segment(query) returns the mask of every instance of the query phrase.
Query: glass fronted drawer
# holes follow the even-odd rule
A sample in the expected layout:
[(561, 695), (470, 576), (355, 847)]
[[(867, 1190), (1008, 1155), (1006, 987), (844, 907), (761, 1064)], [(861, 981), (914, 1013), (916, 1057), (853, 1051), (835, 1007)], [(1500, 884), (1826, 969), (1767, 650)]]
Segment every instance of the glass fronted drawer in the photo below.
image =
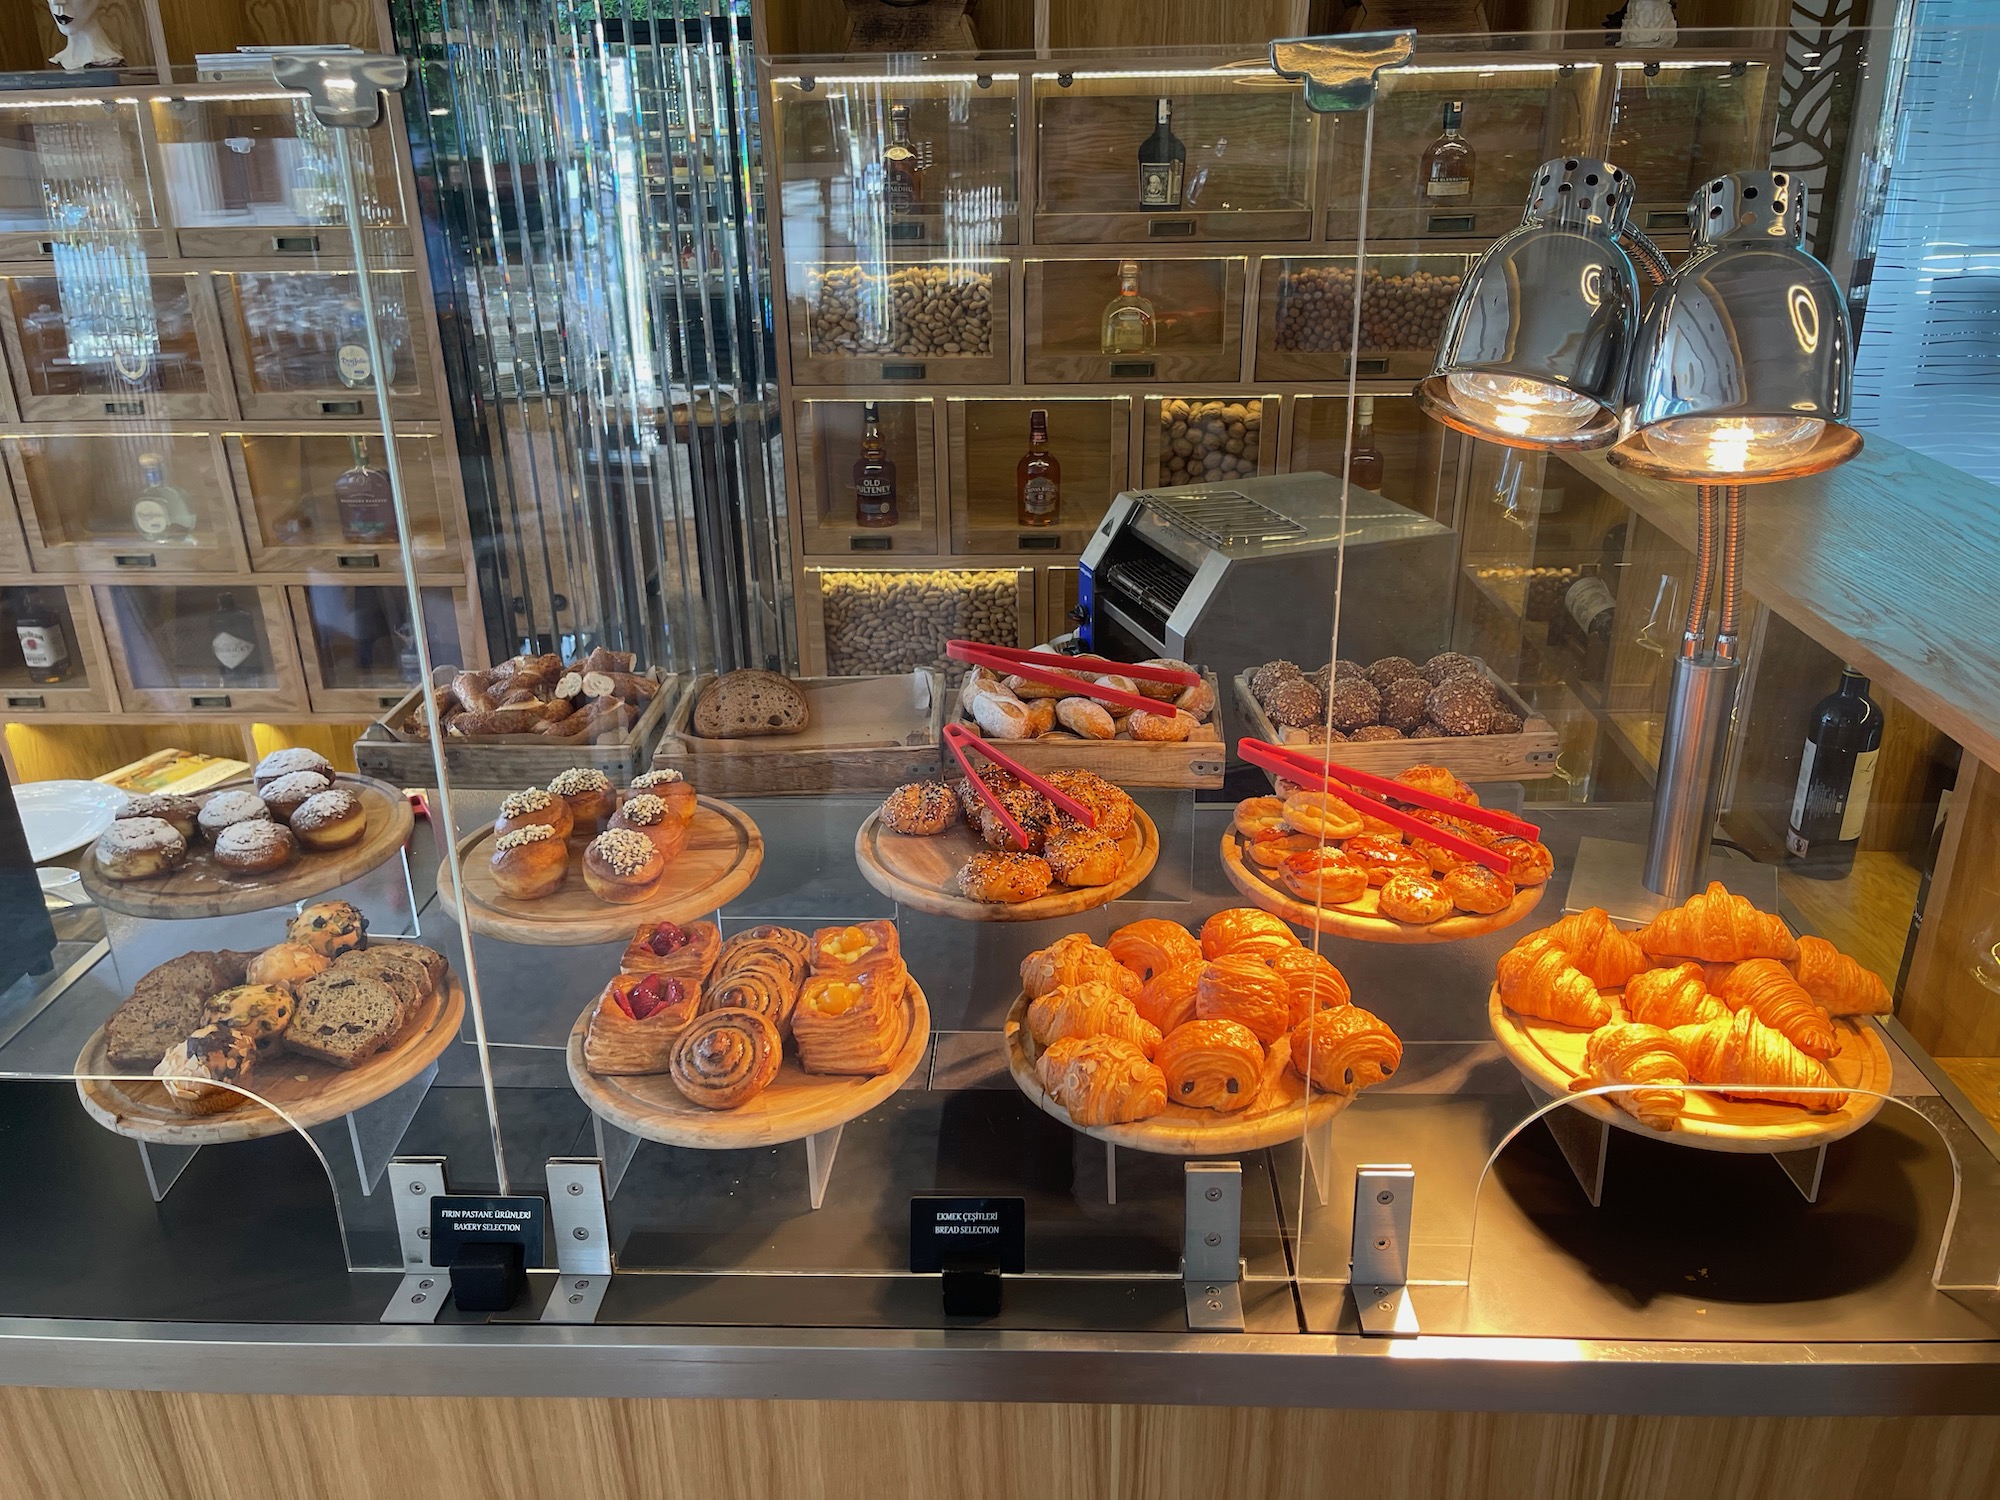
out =
[(69, 244), (87, 243), (98, 248), (108, 242), (141, 254), (170, 254), (169, 235), (160, 227), (153, 177), (144, 144), (138, 103), (90, 98), (66, 102), (0, 103), (0, 261), (49, 260)]
[(0, 449), (17, 499), (29, 555), (37, 572), (112, 571), (140, 573), (240, 572), (247, 566), (220, 440), (214, 434), (197, 431), (57, 429), (0, 437)]
[(1245, 262), (1238, 258), (1127, 258), (1123, 259), (1045, 259), (1026, 262), (1026, 376), (1030, 382), (1066, 383), (1156, 379), (1232, 381), (1240, 377)]
[(1035, 571), (1032, 567), (889, 569), (807, 567), (802, 573), (802, 654), (804, 675), (851, 676), (902, 673), (929, 666), (955, 678), (965, 670), (946, 656), (947, 641), (957, 637), (1010, 646), (1031, 646), (1037, 625)]
[(877, 401), (879, 453), (866, 440), (866, 402), (810, 399), (793, 403), (805, 552), (823, 555), (882, 553), (934, 554), (938, 549), (936, 477), (936, 404), (929, 399)]
[(137, 712), (182, 715), (218, 714), (240, 716), (243, 711), (305, 711), (308, 707), (290, 622), (281, 589), (243, 584), (201, 585), (99, 585), (95, 590), (123, 708)]
[(1769, 65), (1745, 60), (1708, 62), (1671, 59), (1617, 64), (1613, 72), (1608, 159), (1632, 175), (1637, 195), (1629, 222), (1649, 234), (1687, 232), (1687, 200), (1713, 175), (1761, 163), (1758, 143), (1770, 141), (1777, 97), (1769, 87)]
[(1144, 483), (1166, 486), (1222, 482), (1276, 469), (1276, 451), (1266, 455), (1264, 444), (1266, 416), (1276, 419), (1278, 397), (1212, 396), (1155, 396), (1147, 398), (1143, 424), (1144, 437), (1140, 471)]
[[(380, 429), (342, 432), (227, 433), (223, 438), (253, 568), (260, 571), (400, 574), (403, 566)], [(398, 434), (397, 451), (406, 505), (412, 523), (411, 550), (418, 564), (455, 574), (464, 571), (447, 466), (457, 461), (449, 443), (437, 435)]]
[[(1355, 338), (1356, 258), (1351, 256), (1267, 259), (1261, 263), (1256, 368), (1257, 379), (1346, 381), (1349, 371), (1348, 351)], [(1439, 336), (1473, 258), (1470, 254), (1371, 252), (1361, 273), (1359, 338), (1354, 373), (1361, 379), (1419, 380), (1433, 369)]]
[[(256, 419), (338, 416), (378, 419), (370, 341), (353, 271), (299, 270), (221, 272), (217, 278), (232, 369), (243, 416)], [(384, 354), (395, 415), (420, 419), (434, 414), (423, 313), (415, 276), (409, 271), (372, 271), (378, 335)]]
[(218, 321), (205, 278), (197, 274), (149, 274), (144, 255), (108, 253), (69, 268), (59, 263), (54, 272), (0, 278), (0, 302), (4, 302), (7, 351), (21, 419), (31, 421), (221, 416), (225, 413), (225, 375)]
[[(951, 550), (959, 554), (1078, 554), (1118, 493), (1128, 487), (1132, 401), (1122, 397), (951, 399), (947, 402), (948, 487), (951, 498)], [(1035, 414), (1042, 414), (1045, 439), (1041, 450), (1053, 464), (1054, 493), (1036, 489), (1031, 454), (1036, 451)]]
[(88, 589), (80, 585), (0, 586), (0, 701), (10, 718), (112, 712), (117, 703), (100, 628)]
[[(287, 589), (297, 630), (309, 704), (316, 713), (352, 713), (369, 718), (398, 703), (422, 678), (406, 588), (401, 585), (311, 584)], [(464, 589), (430, 587), (422, 588), (423, 624), (434, 665), (466, 663), (465, 643), (477, 640)]]
[(1310, 395), (1295, 397), (1291, 403), (1289, 472), (1317, 471), (1338, 478), (1345, 468), (1353, 483), (1444, 524), (1453, 525), (1455, 499), (1464, 451), (1471, 441), (1425, 416), (1408, 390), (1357, 397), (1350, 451), (1347, 401), (1345, 396)]
[(857, 262), (819, 262), (790, 270), (793, 379), (796, 384), (830, 386), (899, 383), (1005, 383), (1009, 368), (1009, 266), (1003, 261), (863, 265)]

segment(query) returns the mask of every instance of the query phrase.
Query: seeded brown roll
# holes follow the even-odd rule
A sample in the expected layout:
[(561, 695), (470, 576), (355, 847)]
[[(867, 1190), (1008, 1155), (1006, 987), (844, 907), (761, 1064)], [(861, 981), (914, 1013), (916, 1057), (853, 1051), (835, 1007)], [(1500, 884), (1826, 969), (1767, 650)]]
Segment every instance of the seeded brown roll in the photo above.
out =
[(1357, 675), (1351, 677), (1337, 677), (1329, 693), (1328, 704), (1332, 727), (1347, 733), (1379, 722), (1382, 703), (1380, 693), (1365, 676)]
[(1380, 722), (1406, 734), (1424, 720), (1432, 687), (1419, 676), (1412, 675), (1390, 681), (1381, 688)]
[(238, 822), (269, 821), (269, 808), (257, 794), (247, 791), (233, 790), (215, 793), (204, 802), (197, 820), (201, 833), (212, 840), (226, 828)]
[(552, 825), (540, 824), (515, 829), (496, 837), (488, 864), (496, 887), (508, 898), (530, 900), (550, 895), (563, 885), (568, 869), (568, 846)]
[(566, 803), (577, 832), (590, 831), (603, 828), (617, 809), (618, 800), (609, 780), (602, 772), (591, 768), (579, 767), (560, 772), (548, 785), (548, 790)]
[(1280, 682), (1290, 679), (1299, 679), (1303, 674), (1297, 664), (1288, 660), (1281, 659), (1264, 664), (1253, 671), (1249, 679), (1251, 694), (1260, 701)]
[(151, 818), (167, 822), (186, 840), (192, 840), (195, 835), (200, 805), (194, 798), (177, 793), (133, 796), (116, 815), (117, 820)]
[(930, 836), (942, 833), (958, 820), (960, 805), (950, 789), (940, 782), (910, 782), (894, 789), (883, 802), (880, 814), (882, 823), (896, 833), (917, 836)]
[(1367, 666), (1365, 672), (1370, 681), (1380, 690), (1386, 691), (1392, 683), (1403, 680), (1422, 678), (1422, 672), (1416, 663), (1404, 656), (1389, 656), (1378, 659)]
[(600, 899), (617, 904), (628, 904), (645, 900), (656, 891), (668, 865), (652, 841), (642, 834), (629, 829), (612, 829), (594, 838), (586, 850), (582, 866), (587, 887)]
[(171, 824), (158, 817), (119, 818), (97, 839), (93, 853), (99, 869), (112, 880), (125, 881), (152, 878), (177, 868), (186, 860), (187, 842)]
[(1054, 878), (1049, 863), (1038, 856), (1012, 852), (981, 852), (972, 856), (958, 873), (957, 882), (962, 893), (973, 900), (996, 903), (1016, 903), (1033, 899), (1045, 893)]
[(1421, 669), (1423, 676), (1435, 686), (1457, 677), (1466, 676), (1477, 678), (1481, 677), (1481, 664), (1477, 658), (1458, 652), (1444, 652), (1430, 658)]
[(567, 838), (573, 830), (574, 820), (567, 802), (560, 797), (541, 788), (529, 788), (508, 796), (502, 803), (494, 825), (496, 836), (532, 826), (547, 826), (552, 828), (558, 838)]
[(611, 815), (609, 828), (634, 831), (648, 838), (665, 858), (670, 860), (678, 856), (687, 844), (688, 825), (673, 815), (664, 800), (651, 794), (641, 794), (628, 800)]
[(1399, 740), (1405, 737), (1401, 731), (1388, 725), (1379, 724), (1363, 726), (1353, 731), (1349, 738), (1352, 742), (1359, 743)]
[(316, 772), (305, 771), (289, 773), (269, 783), (260, 794), (274, 817), (288, 823), (296, 810), (313, 796), (332, 789), (333, 783), (330, 779)]
[(221, 830), (215, 837), (213, 856), (217, 864), (239, 874), (262, 874), (280, 869), (297, 855), (297, 843), (291, 831), (283, 825), (263, 820), (250, 820), (233, 824)]
[(360, 799), (345, 788), (335, 788), (310, 796), (294, 813), (290, 821), (291, 831), (308, 850), (322, 851), (344, 848), (358, 842), (366, 831), (366, 813)]

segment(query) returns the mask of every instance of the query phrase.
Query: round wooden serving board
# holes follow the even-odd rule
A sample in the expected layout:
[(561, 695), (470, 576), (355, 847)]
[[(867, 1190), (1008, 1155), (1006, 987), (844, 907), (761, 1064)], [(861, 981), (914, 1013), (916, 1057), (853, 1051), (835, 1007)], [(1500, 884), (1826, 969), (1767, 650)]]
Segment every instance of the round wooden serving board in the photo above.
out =
[(1520, 889), (1511, 905), (1493, 914), (1455, 914), (1428, 925), (1403, 923), (1379, 914), (1379, 887), (1371, 886), (1357, 901), (1330, 908), (1317, 907), (1298, 899), (1244, 858), (1239, 839), (1232, 829), (1222, 836), (1221, 859), (1226, 875), (1237, 890), (1261, 908), (1297, 925), (1363, 941), (1398, 944), (1448, 943), (1497, 931), (1518, 923), (1538, 905), (1547, 883)]
[[(1798, 1106), (1731, 1099), (1715, 1093), (1689, 1092), (1678, 1125), (1670, 1132), (1655, 1131), (1618, 1106), (1610, 1094), (1573, 1098), (1572, 1106), (1607, 1124), (1639, 1134), (1704, 1150), (1745, 1153), (1807, 1148), (1843, 1138), (1861, 1128), (1881, 1110), (1891, 1082), (1892, 1063), (1876, 1029), (1854, 1018), (1836, 1017), (1833, 1023), (1839, 1050), (1826, 1066), (1843, 1089), (1872, 1091), (1851, 1093), (1841, 1109), (1822, 1114)], [(1502, 1004), (1496, 984), (1489, 996), (1489, 1019), (1496, 1041), (1522, 1074), (1544, 1091), (1562, 1095), (1580, 1074), (1588, 1031), (1514, 1013)]]
[[(751, 884), (761, 867), (764, 849), (760, 831), (746, 813), (726, 801), (700, 796), (686, 846), (670, 864), (657, 890), (644, 901), (628, 904), (606, 903), (588, 890), (581, 870), (585, 839), (571, 839), (569, 871), (563, 885), (551, 895), (533, 901), (505, 897), (493, 882), (490, 863), (491, 824), (463, 838), (458, 845), (468, 908), (462, 923), (473, 931), (506, 941), (537, 946), (578, 946), (628, 940), (640, 924), (659, 921), (688, 922), (727, 904)], [(446, 863), (440, 862), (436, 885), (439, 903), (454, 920), (460, 920)]]
[(1161, 850), (1157, 828), (1145, 812), (1135, 805), (1132, 824), (1118, 842), (1126, 860), (1118, 877), (1107, 885), (1074, 887), (1058, 884), (1034, 900), (1012, 903), (974, 901), (958, 892), (956, 873), (973, 854), (988, 851), (988, 845), (960, 820), (939, 836), (903, 836), (881, 826), (878, 813), (870, 813), (858, 830), (855, 843), (856, 861), (864, 878), (877, 891), (921, 912), (972, 921), (1021, 922), (1066, 917), (1125, 896), (1151, 873)]
[(459, 1033), (466, 1002), (457, 975), (449, 973), (445, 984), (390, 1045), (351, 1070), (289, 1053), (258, 1061), (245, 1086), (255, 1097), (233, 1108), (211, 1115), (187, 1115), (174, 1107), (161, 1084), (137, 1079), (108, 1061), (101, 1027), (89, 1038), (76, 1063), (78, 1093), (88, 1114), (115, 1133), (151, 1143), (191, 1146), (251, 1140), (333, 1121), (385, 1096), (415, 1078), (447, 1049)]
[(1042, 1111), (1083, 1134), (1118, 1145), (1161, 1155), (1195, 1157), (1226, 1155), (1264, 1148), (1300, 1138), (1308, 1123), (1318, 1125), (1335, 1117), (1351, 1102), (1353, 1096), (1315, 1092), (1305, 1107), (1307, 1087), (1287, 1065), (1280, 1075), (1277, 1102), (1230, 1114), (1170, 1103), (1160, 1115), (1131, 1123), (1096, 1126), (1076, 1125), (1064, 1106), (1049, 1096), (1035, 1071), (1040, 1052), (1026, 1025), (1029, 998), (1022, 992), (1009, 1010), (1005, 1023), (1005, 1040), (1009, 1069), (1017, 1085)]
[[(191, 841), (185, 865), (167, 875), (130, 882), (113, 881), (99, 870), (93, 853), (81, 862), (82, 883), (99, 907), (131, 916), (161, 919), (203, 918), (236, 915), (294, 904), (354, 881), (394, 856), (409, 840), (415, 822), (408, 799), (396, 787), (368, 777), (339, 772), (334, 784), (355, 794), (363, 805), (367, 823), (361, 840), (342, 849), (320, 852), (300, 848), (297, 858), (278, 871), (255, 875), (235, 874), (214, 863), (211, 843), (200, 836)], [(253, 789), (252, 778), (239, 778), (199, 794), (202, 801), (215, 792)]]
[(816, 1075), (803, 1071), (789, 1042), (779, 1071), (767, 1089), (734, 1110), (712, 1110), (689, 1102), (667, 1073), (640, 1075), (594, 1075), (585, 1068), (583, 1046), (594, 1001), (580, 1014), (567, 1043), (568, 1076), (577, 1092), (595, 1113), (629, 1133), (667, 1144), (701, 1149), (724, 1150), (785, 1144), (846, 1124), (889, 1099), (914, 1074), (927, 1053), (931, 1021), (926, 998), (913, 977), (906, 987), (907, 1032), (890, 1070), (878, 1076)]

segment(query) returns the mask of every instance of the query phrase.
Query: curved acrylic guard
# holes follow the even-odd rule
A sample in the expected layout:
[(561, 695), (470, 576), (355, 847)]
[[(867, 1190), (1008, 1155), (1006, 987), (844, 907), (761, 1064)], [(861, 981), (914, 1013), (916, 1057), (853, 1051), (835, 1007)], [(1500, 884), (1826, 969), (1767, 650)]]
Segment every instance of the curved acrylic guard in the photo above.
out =
[(1401, 31), (1351, 34), (1338, 37), (1281, 39), (1272, 41), (1270, 52), (1272, 69), (1282, 77), (1302, 80), (1306, 103), (1315, 112), (1342, 112), (1366, 109), (1373, 99), (1376, 75), (1381, 69), (1398, 66), (1407, 61), (1413, 52), (1414, 31)]

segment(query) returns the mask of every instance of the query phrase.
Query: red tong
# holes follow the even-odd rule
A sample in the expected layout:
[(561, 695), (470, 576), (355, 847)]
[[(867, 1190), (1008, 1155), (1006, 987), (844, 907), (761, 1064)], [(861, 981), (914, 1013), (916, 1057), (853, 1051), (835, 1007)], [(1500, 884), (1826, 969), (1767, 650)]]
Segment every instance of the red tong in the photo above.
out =
[(1386, 796), (1516, 837), (1538, 841), (1540, 828), (1508, 813), (1469, 805), (1404, 783), (1333, 763), (1297, 747), (1278, 745), (1256, 739), (1241, 740), (1237, 748), (1245, 761), (1291, 779), (1318, 785), (1378, 819), (1504, 875), (1512, 864), (1506, 856), (1420, 819), (1380, 799)]
[(1096, 814), (1083, 803), (1056, 788), (1020, 763), (1001, 753), (974, 732), (954, 722), (942, 730), (943, 741), (958, 761), (977, 794), (1007, 827), (1018, 848), (1025, 849), (1030, 845), (1027, 835), (999, 798), (986, 784), (967, 756), (967, 748), (974, 750), (999, 767), (1010, 772), (1047, 799), (1057, 808), (1088, 827), (1096, 827)]
[(1071, 689), (1073, 696), (1085, 697), (1130, 710), (1172, 714), (1172, 702), (1149, 699), (1078, 677), (1079, 669), (1185, 686), (1201, 681), (1199, 673), (1190, 670), (1120, 663), (1096, 656), (1069, 656), (1063, 654), (997, 646), (961, 639), (947, 641), (948, 658), (988, 669), (1002, 675), (1014, 675)]

